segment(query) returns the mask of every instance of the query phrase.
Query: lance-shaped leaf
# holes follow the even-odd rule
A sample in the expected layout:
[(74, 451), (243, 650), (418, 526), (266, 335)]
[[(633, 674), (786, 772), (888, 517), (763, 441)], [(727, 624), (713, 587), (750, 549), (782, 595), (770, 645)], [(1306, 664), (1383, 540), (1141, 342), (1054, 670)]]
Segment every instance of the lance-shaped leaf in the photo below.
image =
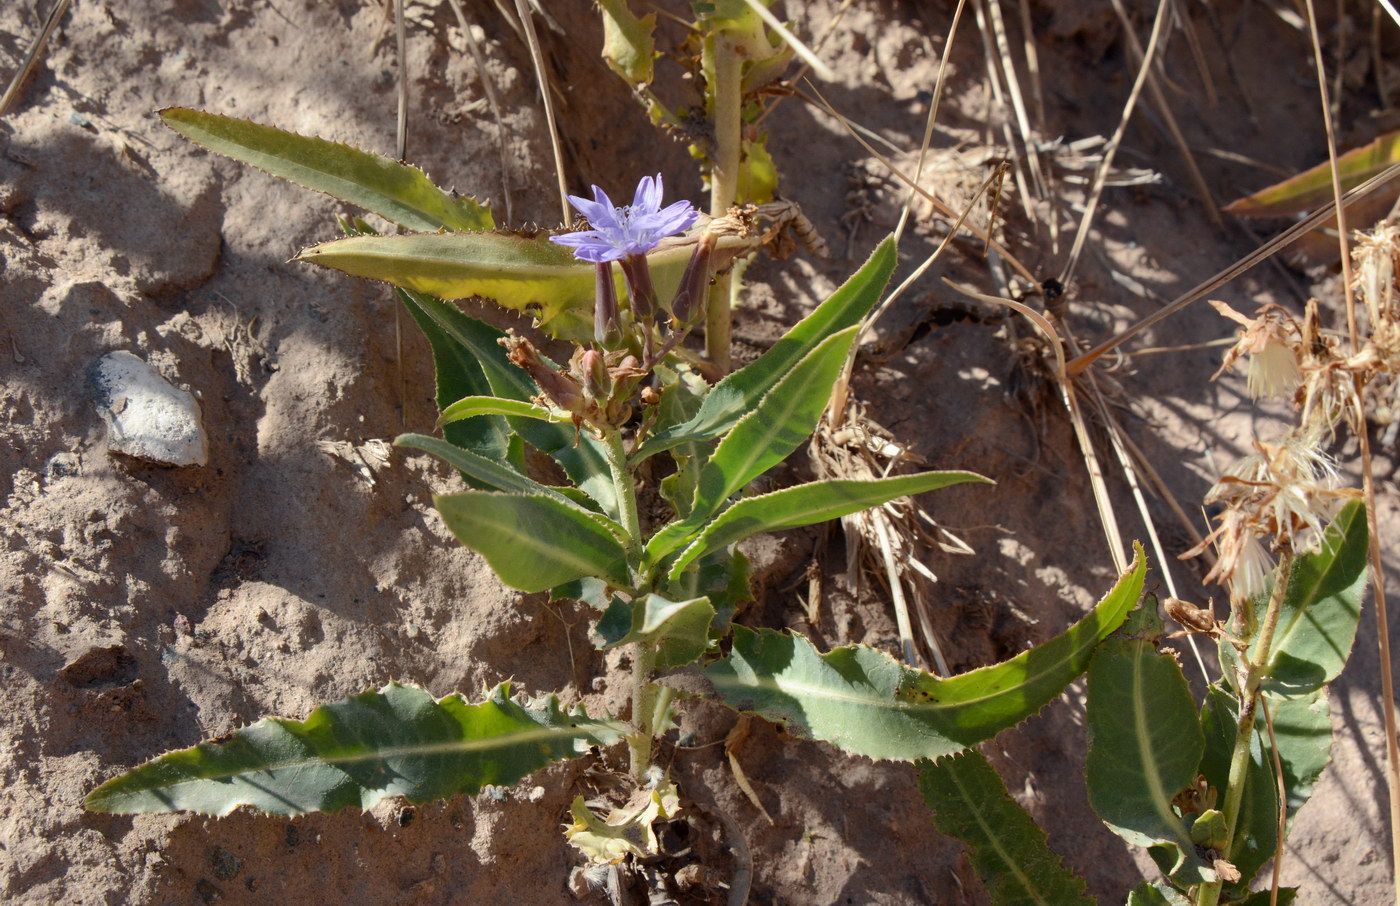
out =
[[(445, 331), (425, 310), (419, 300), (421, 295), (398, 289), (397, 295), (429, 342), (434, 356), (437, 407), (441, 412), (453, 402), (468, 396), (491, 393), (491, 388), (480, 363), (470, 351)], [(443, 429), (444, 437), (451, 443), (491, 460), (516, 459), (504, 419), (485, 414), (469, 420), (458, 420)], [(513, 446), (520, 447), (518, 439)]]
[(969, 848), (973, 865), (996, 906), (1094, 906), (1083, 880), (1071, 873), (1048, 847), (1046, 835), (1027, 812), (1009, 796), (998, 773), (979, 752), (970, 750), (938, 760), (918, 762), (919, 786), (939, 831), (964, 843)]
[(694, 535), (728, 498), (762, 473), (782, 461), (810, 435), (830, 397), (832, 386), (844, 363), (858, 327), (850, 327), (827, 338), (776, 383), (749, 414), (739, 420), (719, 444), (699, 472), (695, 497), (688, 517), (663, 527), (647, 544), (649, 562), (657, 562)]
[(456, 538), (482, 555), (505, 584), (525, 592), (542, 591), (582, 577), (604, 578), (618, 587), (629, 587), (630, 581), (625, 550), (605, 518), (585, 512), (571, 502), (561, 502), (551, 496), (468, 491), (464, 493), (434, 497), (437, 508)]
[(1194, 701), (1180, 667), (1170, 654), (1160, 653), (1150, 638), (1113, 637), (1103, 643), (1088, 670), (1087, 719), (1089, 738), (1086, 772), (1090, 805), (1109, 828), (1134, 845), (1149, 847), (1160, 845), (1172, 848), (1168, 873), (1179, 885), (1214, 881), (1216, 875), (1197, 855), (1186, 826), (1173, 809), (1172, 799), (1194, 782), (1204, 745)]
[(898, 260), (893, 237), (888, 237), (878, 246), (864, 265), (831, 296), (790, 330), (756, 361), (723, 379), (707, 395), (699, 411), (687, 422), (660, 432), (642, 445), (634, 457), (638, 461), (688, 441), (706, 441), (719, 436), (753, 408), (770, 389), (820, 344), (836, 333), (858, 323), (877, 303)]
[(333, 812), (352, 806), (367, 810), (386, 797), (399, 795), (416, 804), (462, 793), (475, 794), (486, 784), (509, 785), (547, 764), (574, 756), (593, 744), (608, 745), (620, 738), (623, 728), (613, 722), (590, 719), (581, 710), (565, 712), (553, 696), (538, 706), (527, 706), (510, 698), (506, 683), (475, 705), (454, 694), (436, 701), (422, 689), (394, 684), (318, 708), (304, 721), (268, 717), (225, 738), (166, 754), (102, 785), (85, 799), (87, 809), (120, 814), (186, 810), (222, 817), (243, 804), (277, 815), (297, 815), (313, 811)]
[[(511, 430), (526, 442), (558, 462), (566, 475), (613, 517), (618, 513), (615, 487), (601, 445), (587, 434), (576, 434), (572, 427), (511, 416), (505, 419)], [(424, 313), (449, 337), (469, 352), (479, 364), (494, 396), (528, 402), (539, 390), (523, 371), (509, 362), (505, 351), (498, 342), (506, 334), (463, 313), (454, 306), (430, 295), (411, 294)]]
[(261, 169), (270, 174), (329, 195), (379, 215), (410, 230), (490, 230), (495, 227), (489, 210), (473, 199), (457, 197), (436, 187), (420, 169), (346, 145), (299, 135), (249, 121), (183, 108), (168, 108), (160, 112), (164, 122), (174, 130), (206, 148)]
[(490, 460), (437, 438), (419, 434), (404, 434), (395, 439), (395, 445), (424, 451), (437, 456), (463, 473), (484, 489), (519, 494), (543, 496), (552, 499), (586, 514), (602, 523), (620, 539), (625, 537), (621, 526), (591, 511), (582, 503), (561, 492), (561, 490), (576, 492), (576, 488), (558, 489), (540, 484), (498, 461)]
[[(1250, 751), (1233, 842), (1220, 855), (1240, 870), (1240, 881), (1225, 885), (1224, 894), (1231, 898), (1247, 893), (1252, 878), (1274, 854), (1277, 843), (1278, 805), (1273, 767), (1268, 754), (1260, 744), (1266, 732), (1261, 714), (1257, 714), (1255, 729), (1250, 740)], [(1221, 685), (1211, 684), (1200, 715), (1205, 747), (1198, 771), (1218, 793), (1217, 802), (1224, 802), (1238, 730), (1238, 701), (1233, 693)]]
[(1341, 510), (1322, 537), (1320, 551), (1299, 556), (1295, 561), (1271, 648), (1266, 677), (1262, 686), (1265, 691), (1293, 697), (1307, 694), (1332, 681), (1343, 669), (1355, 639), (1367, 577), (1368, 531), (1365, 507), (1360, 501), (1350, 502)]
[(503, 399), (492, 396), (473, 395), (461, 398), (442, 409), (439, 424), (445, 426), (459, 421), (484, 415), (502, 415), (534, 419), (561, 424), (572, 424), (572, 419), (568, 413), (524, 401)]
[(1231, 906), (1292, 906), (1299, 892), (1299, 888), (1280, 887), (1278, 893), (1276, 903), (1271, 890), (1262, 890), (1251, 894), (1231, 904)]
[(1089, 614), (1064, 633), (1005, 662), (946, 679), (907, 666), (869, 646), (846, 646), (821, 655), (803, 636), (735, 627), (732, 653), (704, 669), (710, 691), (731, 707), (782, 723), (799, 736), (827, 741), (850, 753), (891, 760), (936, 758), (963, 750), (1025, 720), (1061, 693), (1087, 666), (1097, 644), (1121, 624), (1141, 592), (1146, 566), (1140, 545), (1135, 547), (1135, 564)]
[[(549, 241), (546, 235), (527, 236), (511, 233), (465, 232), (457, 233), (350, 237), (306, 248), (296, 258), (357, 276), (376, 279), (446, 299), (481, 297), (507, 309), (531, 313), (540, 329), (560, 339), (582, 342), (592, 340), (596, 277), (594, 265), (575, 259), (569, 249)], [(659, 299), (673, 298), (693, 249), (678, 244), (647, 255)], [(717, 246), (728, 257), (745, 248), (748, 241), (726, 236)], [(620, 269), (615, 269), (621, 299), (626, 297)]]
[(655, 666), (660, 669), (668, 669), (690, 663), (700, 657), (711, 645), (710, 628), (716, 612), (709, 599), (702, 597), (675, 602), (654, 593), (632, 601), (614, 600), (598, 623), (595, 631), (600, 647), (606, 649), (633, 642), (642, 642), (657, 649)]
[(859, 479), (818, 481), (742, 500), (727, 509), (707, 525), (696, 540), (682, 552), (670, 570), (670, 581), (676, 581), (682, 571), (698, 558), (709, 552), (760, 533), (774, 532), (831, 520), (903, 497), (971, 481), (991, 483), (989, 479), (971, 472), (944, 471), (869, 480)]

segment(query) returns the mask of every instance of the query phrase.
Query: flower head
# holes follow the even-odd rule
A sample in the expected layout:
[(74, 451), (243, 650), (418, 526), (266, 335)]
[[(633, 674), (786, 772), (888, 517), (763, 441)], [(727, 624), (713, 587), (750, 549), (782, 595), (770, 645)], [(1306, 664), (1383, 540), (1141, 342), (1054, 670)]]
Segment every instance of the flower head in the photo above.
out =
[(660, 174), (653, 177), (644, 177), (638, 185), (632, 204), (620, 207), (614, 205), (602, 188), (593, 185), (594, 201), (575, 196), (568, 196), (573, 207), (587, 218), (592, 229), (549, 237), (553, 242), (573, 248), (576, 259), (597, 263), (619, 260), (631, 255), (642, 255), (656, 247), (662, 238), (681, 232), (693, 224), (699, 214), (688, 200), (678, 201), (662, 209), (661, 204), (663, 189), (662, 178)]

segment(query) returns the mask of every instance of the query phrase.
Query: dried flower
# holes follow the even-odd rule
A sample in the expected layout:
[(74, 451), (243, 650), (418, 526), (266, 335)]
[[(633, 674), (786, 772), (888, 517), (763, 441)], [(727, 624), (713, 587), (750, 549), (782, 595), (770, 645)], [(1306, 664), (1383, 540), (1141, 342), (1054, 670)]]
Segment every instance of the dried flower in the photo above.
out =
[(1296, 322), (1285, 310), (1273, 303), (1259, 308), (1254, 319), (1247, 318), (1222, 302), (1211, 299), (1210, 303), (1221, 314), (1244, 327), (1237, 342), (1227, 353), (1221, 367), (1212, 378), (1228, 370), (1241, 355), (1248, 354), (1247, 391), (1253, 399), (1291, 397), (1302, 381), (1302, 373), (1298, 362), (1301, 333)]
[(695, 222), (698, 213), (689, 201), (682, 200), (661, 208), (663, 187), (661, 174), (651, 177), (644, 177), (637, 187), (632, 204), (620, 207), (614, 205), (602, 188), (593, 185), (594, 201), (569, 195), (570, 204), (587, 218), (592, 229), (549, 237), (553, 242), (574, 248), (575, 258), (596, 263), (619, 260), (631, 255), (641, 255), (655, 248), (662, 238), (684, 231)]

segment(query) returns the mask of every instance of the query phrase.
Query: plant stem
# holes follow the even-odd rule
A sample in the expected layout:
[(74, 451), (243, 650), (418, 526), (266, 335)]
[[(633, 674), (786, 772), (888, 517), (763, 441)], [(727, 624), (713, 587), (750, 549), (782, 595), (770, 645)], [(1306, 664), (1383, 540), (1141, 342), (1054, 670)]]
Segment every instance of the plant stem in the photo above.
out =
[(632, 720), (638, 731), (627, 738), (630, 760), (630, 772), (634, 780), (641, 782), (650, 763), (653, 738), (657, 724), (657, 698), (661, 688), (648, 680), (655, 664), (656, 649), (645, 642), (635, 642), (632, 647)]
[[(1277, 575), (1252, 658), (1246, 653), (1246, 666), (1240, 698), (1241, 704), (1223, 811), (1229, 850), (1223, 855), (1228, 859), (1232, 854), (1236, 830), (1246, 779), (1264, 668), (1268, 665), (1272, 642), (1288, 587), (1295, 556), (1290, 548), (1281, 552)], [(1224, 882), (1217, 881), (1200, 887), (1197, 897), (1197, 906), (1217, 906)]]
[(634, 481), (627, 467), (627, 458), (619, 431), (611, 429), (603, 432), (603, 447), (617, 495), (620, 522), (628, 538), (628, 556), (634, 559), (641, 549), (641, 534), (637, 500)]
[[(741, 124), (742, 91), (741, 85), (742, 55), (729, 36), (722, 32), (713, 36), (713, 80), (710, 87), (715, 145), (711, 163), (711, 217), (724, 217), (737, 199), (742, 148)], [(734, 284), (732, 274), (719, 276), (711, 290), (706, 317), (705, 354), (724, 374), (730, 370), (731, 321), (731, 300)]]

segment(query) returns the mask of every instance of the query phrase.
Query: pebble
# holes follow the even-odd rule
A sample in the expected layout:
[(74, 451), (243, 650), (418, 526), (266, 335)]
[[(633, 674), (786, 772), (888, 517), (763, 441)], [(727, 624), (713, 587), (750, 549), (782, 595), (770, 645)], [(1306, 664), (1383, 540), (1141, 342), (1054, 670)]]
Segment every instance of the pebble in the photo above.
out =
[(95, 377), (99, 398), (99, 412), (109, 429), (108, 451), (172, 466), (205, 465), (208, 461), (208, 442), (198, 402), (190, 392), (174, 387), (153, 367), (130, 352), (116, 351), (103, 356), (97, 364)]

